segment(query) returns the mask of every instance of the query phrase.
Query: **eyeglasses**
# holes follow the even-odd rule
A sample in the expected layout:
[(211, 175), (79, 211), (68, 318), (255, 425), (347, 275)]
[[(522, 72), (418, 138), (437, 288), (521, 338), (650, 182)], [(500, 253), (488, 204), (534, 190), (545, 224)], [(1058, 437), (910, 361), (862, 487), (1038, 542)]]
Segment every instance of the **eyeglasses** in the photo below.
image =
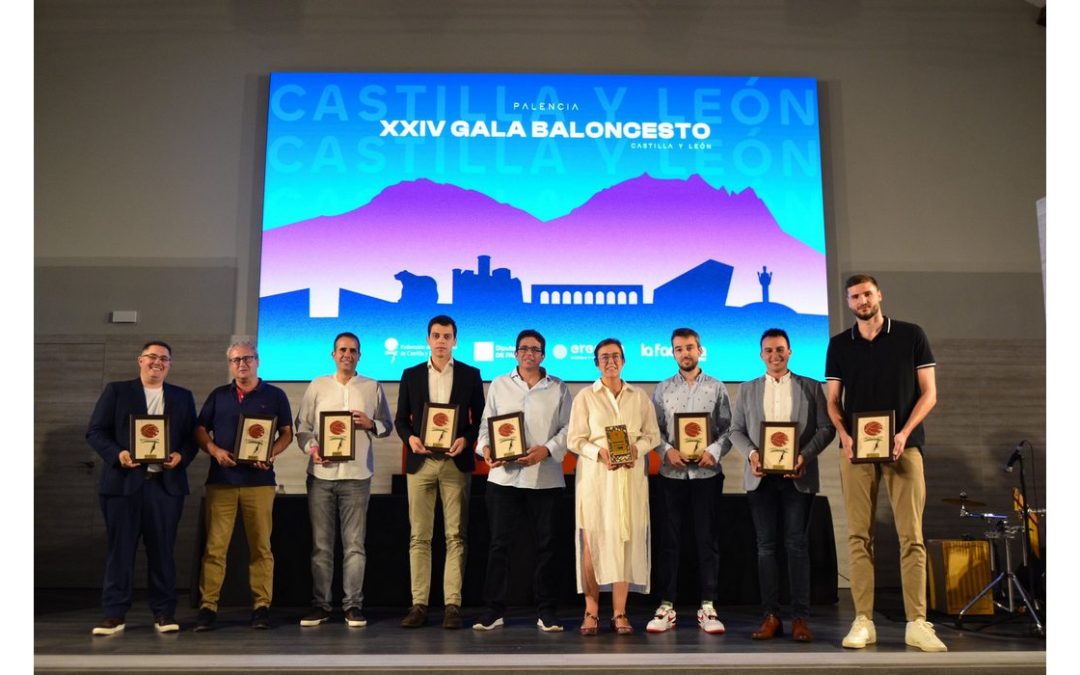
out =
[(523, 355), (528, 354), (540, 355), (544, 353), (543, 349), (538, 347), (519, 347), (516, 352)]
[(171, 357), (169, 356), (150, 353), (146, 354), (141, 354), (139, 358), (147, 358), (151, 363), (156, 362), (160, 362), (164, 364), (167, 364), (171, 362)]
[(607, 354), (598, 356), (598, 361), (605, 364), (610, 363), (618, 363), (623, 361), (623, 356), (619, 354)]
[(246, 355), (244, 356), (236, 357), (227, 359), (233, 366), (238, 366), (242, 364), (250, 364), (258, 358), (254, 355)]

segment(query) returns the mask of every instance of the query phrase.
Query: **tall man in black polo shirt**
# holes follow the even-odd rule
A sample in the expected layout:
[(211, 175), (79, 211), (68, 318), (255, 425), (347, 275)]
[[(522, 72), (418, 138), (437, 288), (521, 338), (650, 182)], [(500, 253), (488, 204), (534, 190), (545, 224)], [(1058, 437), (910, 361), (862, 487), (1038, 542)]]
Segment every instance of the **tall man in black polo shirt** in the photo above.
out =
[[(841, 480), (848, 523), (850, 576), (856, 617), (842, 644), (848, 648), (862, 648), (877, 641), (872, 617), (874, 598), (874, 557), (873, 526), (879, 480), (884, 478), (901, 547), (901, 576), (907, 625), (904, 642), (925, 651), (947, 651), (926, 619), (926, 556), (921, 522), (926, 499), (922, 452), (924, 433), (921, 423), (936, 404), (935, 362), (925, 333), (919, 326), (885, 317), (881, 310), (882, 292), (873, 276), (858, 273), (846, 281), (846, 300), (857, 320), (854, 326), (831, 338), (826, 359), (827, 398), (829, 414), (842, 443)], [(893, 438), (893, 462), (853, 464), (852, 414), (882, 410), (895, 410), (896, 433)]]

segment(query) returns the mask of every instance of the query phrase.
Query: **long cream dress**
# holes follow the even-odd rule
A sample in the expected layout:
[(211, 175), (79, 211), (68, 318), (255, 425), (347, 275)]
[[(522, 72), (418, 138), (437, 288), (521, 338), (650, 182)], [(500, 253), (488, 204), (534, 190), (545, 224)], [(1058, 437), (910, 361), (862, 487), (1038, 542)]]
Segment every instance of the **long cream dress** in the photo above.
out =
[[(653, 403), (644, 390), (624, 382), (622, 389), (616, 398), (598, 379), (593, 385), (580, 391), (573, 400), (568, 431), (568, 449), (578, 455), (575, 492), (577, 575), (577, 591), (583, 594), (582, 571), (584, 536), (588, 536), (597, 583), (602, 591), (608, 591), (613, 582), (629, 582), (631, 591), (645, 593), (650, 591), (651, 545), (647, 473), (649, 452), (660, 443), (660, 435)], [(626, 424), (630, 441), (637, 449), (637, 461), (631, 469), (608, 470), (598, 456), (600, 448), (607, 446), (605, 426)]]

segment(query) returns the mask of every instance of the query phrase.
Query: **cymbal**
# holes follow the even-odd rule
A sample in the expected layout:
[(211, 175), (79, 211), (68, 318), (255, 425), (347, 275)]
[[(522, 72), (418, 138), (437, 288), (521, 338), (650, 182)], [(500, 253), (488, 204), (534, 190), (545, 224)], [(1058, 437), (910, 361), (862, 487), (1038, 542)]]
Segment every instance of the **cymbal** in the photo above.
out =
[(947, 504), (961, 506), (987, 506), (986, 502), (971, 499), (951, 498), (944, 498), (940, 501)]

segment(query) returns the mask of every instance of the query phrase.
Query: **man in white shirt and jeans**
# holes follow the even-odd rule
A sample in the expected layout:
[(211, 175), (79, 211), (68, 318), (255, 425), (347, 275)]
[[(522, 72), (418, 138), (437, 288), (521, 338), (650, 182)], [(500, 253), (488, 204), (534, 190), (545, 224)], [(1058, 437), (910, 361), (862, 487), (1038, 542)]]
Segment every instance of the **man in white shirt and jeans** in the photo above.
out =
[[(541, 365), (545, 355), (546, 340), (538, 331), (528, 329), (520, 332), (516, 341), (515, 357), (519, 365), (510, 373), (496, 378), (490, 385), (478, 437), (477, 452), (490, 466), (486, 495), (491, 537), (484, 592), (487, 609), (473, 626), (474, 630), (487, 631), (503, 625), (510, 566), (510, 557), (515, 531), (526, 521), (532, 525), (536, 543), (536, 567), (534, 577), (534, 593), (538, 608), (537, 628), (546, 632), (563, 631), (556, 617), (557, 593), (557, 572), (554, 567), (556, 548), (554, 543), (556, 514), (565, 486), (562, 463), (567, 451), (566, 438), (572, 400), (568, 387), (563, 381), (549, 375)], [(526, 456), (509, 461), (495, 460), (488, 428), (488, 418), (518, 412), (523, 412)]]
[[(295, 422), (300, 449), (309, 455), (307, 490), (312, 533), (312, 561), (313, 593), (312, 610), (300, 620), (300, 626), (317, 626), (330, 619), (336, 533), (334, 528), (335, 520), (340, 519), (343, 554), (343, 605), (346, 623), (351, 627), (362, 627), (368, 624), (362, 612), (364, 575), (366, 562), (365, 541), (367, 509), (373, 472), (372, 437), (386, 437), (393, 428), (388, 404), (381, 383), (357, 374), (356, 369), (361, 354), (359, 338), (353, 333), (346, 332), (336, 335), (331, 355), (336, 367), (336, 373), (314, 379), (306, 390)], [(325, 461), (320, 451), (319, 426), (320, 412), (351, 411), (355, 430), (355, 458), (347, 461)]]

